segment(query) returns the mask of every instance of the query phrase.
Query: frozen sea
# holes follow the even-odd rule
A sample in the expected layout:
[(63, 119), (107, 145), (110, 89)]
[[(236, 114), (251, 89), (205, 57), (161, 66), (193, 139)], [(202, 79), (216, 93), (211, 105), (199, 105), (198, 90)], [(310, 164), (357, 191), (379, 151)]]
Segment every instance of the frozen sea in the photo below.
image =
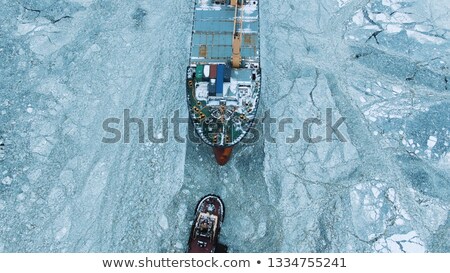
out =
[[(204, 194), (213, 193), (221, 196), (227, 207), (220, 240), (229, 246), (230, 252), (450, 252), (450, 16), (450, 1), (432, 0), (305, 0), (261, 1), (261, 47), (263, 82), (260, 116), (269, 111), (274, 119), (291, 118), (292, 122), (280, 131), (275, 124), (269, 131), (275, 140), (236, 146), (232, 161), (222, 168), (215, 163), (210, 148), (202, 144), (176, 141), (172, 126), (167, 143), (139, 143), (134, 133), (129, 143), (106, 144), (101, 141), (107, 134), (102, 127), (103, 120), (111, 117), (123, 119), (124, 108), (134, 117), (155, 119), (155, 134), (163, 134), (163, 120), (178, 111), (181, 117), (188, 117), (185, 96), (185, 70), (188, 64), (194, 1), (115, 0), (0, 0), (0, 252), (184, 252), (196, 203)], [(332, 109), (333, 123), (342, 116), (346, 119), (339, 129), (347, 141), (332, 140), (311, 144), (303, 140), (286, 142), (308, 117), (322, 120), (322, 126), (311, 126), (311, 134), (324, 135), (327, 109)], [(190, 129), (184, 123), (179, 130), (182, 138)]]

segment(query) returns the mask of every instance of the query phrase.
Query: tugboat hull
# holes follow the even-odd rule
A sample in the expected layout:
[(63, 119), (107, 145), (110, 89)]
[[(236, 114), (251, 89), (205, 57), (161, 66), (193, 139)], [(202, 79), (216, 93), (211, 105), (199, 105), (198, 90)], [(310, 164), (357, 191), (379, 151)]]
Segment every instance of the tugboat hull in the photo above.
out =
[(224, 248), (218, 243), (219, 236), (224, 217), (224, 206), (222, 201), (218, 196), (212, 195), (208, 195), (201, 199), (196, 208), (195, 218), (192, 227), (188, 244), (188, 253), (207, 253), (222, 252)]

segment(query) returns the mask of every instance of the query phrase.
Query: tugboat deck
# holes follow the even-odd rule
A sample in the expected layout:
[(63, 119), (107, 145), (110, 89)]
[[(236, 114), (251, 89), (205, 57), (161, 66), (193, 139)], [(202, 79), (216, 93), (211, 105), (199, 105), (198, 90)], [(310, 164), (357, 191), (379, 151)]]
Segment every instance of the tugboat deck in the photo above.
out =
[(218, 244), (218, 238), (224, 217), (224, 206), (222, 201), (218, 196), (212, 195), (208, 195), (201, 200), (197, 206), (194, 223), (193, 223), (188, 244), (188, 253), (214, 253)]

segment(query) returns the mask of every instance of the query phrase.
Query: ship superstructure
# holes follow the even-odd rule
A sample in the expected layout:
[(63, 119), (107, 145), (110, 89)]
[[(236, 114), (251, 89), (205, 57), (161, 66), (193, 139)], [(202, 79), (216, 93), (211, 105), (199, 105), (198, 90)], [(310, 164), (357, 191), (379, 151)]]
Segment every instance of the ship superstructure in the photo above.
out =
[(213, 195), (209, 195), (202, 198), (198, 204), (195, 211), (195, 219), (194, 219), (188, 243), (188, 253), (203, 253), (226, 252), (227, 247), (219, 243), (218, 239), (225, 214), (225, 207), (220, 197)]
[(187, 78), (186, 82), (188, 105), (191, 119), (198, 135), (207, 144), (215, 148), (216, 157), (220, 165), (227, 163), (231, 148), (242, 140), (253, 124), (255, 117), (260, 96), (261, 82), (261, 77), (259, 47), (259, 0), (195, 0), (194, 21), (192, 35), (190, 62), (187, 72)]

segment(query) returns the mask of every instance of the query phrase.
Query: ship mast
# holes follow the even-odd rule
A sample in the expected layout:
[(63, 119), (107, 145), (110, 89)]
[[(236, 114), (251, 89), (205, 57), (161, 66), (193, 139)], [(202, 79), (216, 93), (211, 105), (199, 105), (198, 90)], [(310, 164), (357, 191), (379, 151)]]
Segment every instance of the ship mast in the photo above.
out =
[[(240, 68), (241, 63), (242, 59), (241, 52), (242, 35), (243, 25), (243, 19), (244, 13), (242, 8), (241, 11), (241, 17), (238, 21), (237, 15), (238, 11), (238, 6), (240, 6), (240, 4), (238, 4), (239, 0), (231, 0), (231, 6), (235, 6), (234, 25), (233, 33), (232, 52), (232, 67), (235, 68)], [(239, 33), (238, 30), (238, 23), (241, 30)]]

